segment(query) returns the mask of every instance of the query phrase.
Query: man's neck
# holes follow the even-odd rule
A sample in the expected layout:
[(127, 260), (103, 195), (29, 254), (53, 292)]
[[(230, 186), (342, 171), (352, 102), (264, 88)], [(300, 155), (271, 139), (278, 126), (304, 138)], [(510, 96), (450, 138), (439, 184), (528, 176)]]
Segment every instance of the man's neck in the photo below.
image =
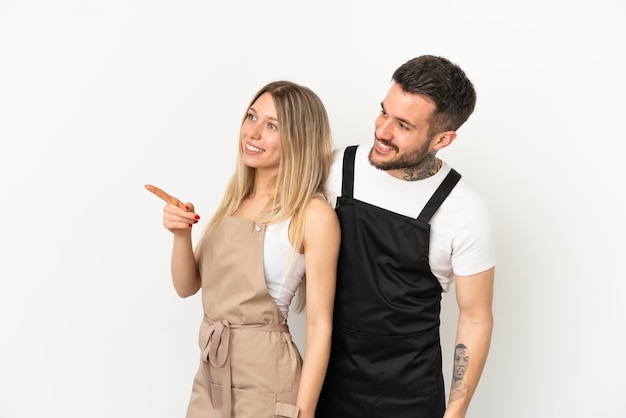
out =
[(408, 181), (416, 181), (428, 178), (436, 174), (441, 169), (442, 161), (434, 156), (429, 155), (421, 161), (418, 165), (400, 170), (395, 170), (394, 173), (388, 173), (393, 176)]

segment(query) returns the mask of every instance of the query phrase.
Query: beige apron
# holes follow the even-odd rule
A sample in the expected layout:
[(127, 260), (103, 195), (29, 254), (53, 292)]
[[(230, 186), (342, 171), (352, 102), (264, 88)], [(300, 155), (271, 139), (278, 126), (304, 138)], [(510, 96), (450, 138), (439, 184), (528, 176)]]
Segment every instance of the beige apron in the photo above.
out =
[(301, 356), (292, 340), (283, 315), (267, 289), (263, 268), (264, 226), (240, 218), (230, 217), (203, 237), (198, 262), (202, 283), (202, 298), (204, 318), (200, 328), (199, 342), (202, 355), (199, 369), (195, 377), (186, 418), (244, 418), (297, 417), (299, 409), (295, 406), (302, 364)]

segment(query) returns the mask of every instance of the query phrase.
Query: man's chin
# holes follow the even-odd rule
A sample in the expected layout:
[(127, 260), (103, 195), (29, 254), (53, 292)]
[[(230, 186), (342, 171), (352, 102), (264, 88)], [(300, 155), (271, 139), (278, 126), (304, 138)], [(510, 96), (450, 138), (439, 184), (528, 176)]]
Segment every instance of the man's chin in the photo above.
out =
[(387, 171), (397, 169), (397, 168), (392, 159), (386, 160), (378, 158), (369, 158), (369, 161), (371, 165), (380, 170)]
[(384, 166), (379, 162), (375, 160), (370, 157), (369, 159), (369, 163), (374, 167), (378, 169), (382, 170), (385, 168), (383, 168)]
[(388, 170), (390, 165), (389, 163), (390, 162), (385, 160), (375, 148), (376, 147), (372, 147), (368, 156), (368, 160), (371, 165), (380, 170)]

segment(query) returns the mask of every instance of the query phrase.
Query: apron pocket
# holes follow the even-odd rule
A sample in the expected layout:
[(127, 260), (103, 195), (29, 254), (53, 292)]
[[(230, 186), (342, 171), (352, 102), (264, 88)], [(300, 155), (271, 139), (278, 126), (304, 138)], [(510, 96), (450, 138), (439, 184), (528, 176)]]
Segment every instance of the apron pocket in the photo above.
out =
[[(263, 393), (233, 388), (231, 391), (231, 405), (232, 407), (231, 416), (236, 417), (257, 417), (261, 418), (266, 417), (297, 417), (297, 406), (278, 403), (276, 395), (272, 393)], [(217, 418), (222, 416), (222, 387), (218, 385), (211, 383), (211, 393), (212, 403), (215, 409)], [(296, 415), (278, 415), (279, 410), (282, 412), (292, 412), (284, 406), (290, 406), (296, 409)]]
[(331, 361), (332, 378), (338, 388), (363, 394), (397, 397), (434, 394), (440, 390), (441, 376), (441, 353), (437, 331), (423, 334), (393, 337), (367, 335), (343, 329), (336, 329), (333, 341)]

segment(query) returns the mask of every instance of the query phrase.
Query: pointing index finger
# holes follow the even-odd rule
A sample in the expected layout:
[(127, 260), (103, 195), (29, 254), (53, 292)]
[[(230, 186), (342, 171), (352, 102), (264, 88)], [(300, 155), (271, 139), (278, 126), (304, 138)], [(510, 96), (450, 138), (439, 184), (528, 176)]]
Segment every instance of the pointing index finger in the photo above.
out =
[(154, 194), (166, 202), (170, 204), (175, 205), (182, 208), (183, 206), (182, 202), (176, 198), (170, 195), (161, 189), (152, 185), (146, 183), (145, 187), (146, 189)]

